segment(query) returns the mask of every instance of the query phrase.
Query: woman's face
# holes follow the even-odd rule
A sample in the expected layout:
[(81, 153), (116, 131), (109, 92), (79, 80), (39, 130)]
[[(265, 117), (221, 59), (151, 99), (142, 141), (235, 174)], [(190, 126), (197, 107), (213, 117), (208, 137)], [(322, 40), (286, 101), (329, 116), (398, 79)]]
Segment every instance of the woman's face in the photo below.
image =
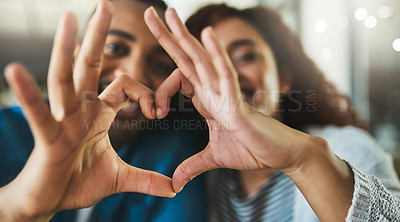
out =
[(213, 27), (218, 37), (227, 51), (239, 76), (240, 87), (245, 101), (262, 112), (272, 116), (276, 116), (280, 99), (281, 89), (287, 89), (287, 83), (280, 83), (275, 59), (272, 51), (268, 44), (263, 39), (257, 30), (250, 24), (238, 18), (229, 18), (218, 23)]
[[(110, 26), (110, 30), (107, 37), (104, 52), (104, 57), (100, 80), (100, 87), (103, 88), (119, 75), (126, 74), (145, 85), (151, 89), (156, 90), (165, 78), (174, 70), (175, 66), (173, 62), (150, 32), (147, 27), (144, 21), (144, 11), (149, 5), (133, 1), (113, 1), (114, 12)], [(132, 103), (131, 106), (124, 107), (118, 114), (117, 119), (142, 119), (143, 117), (139, 109), (136, 107), (136, 103)], [(159, 15), (164, 13), (160, 10), (158, 10)]]

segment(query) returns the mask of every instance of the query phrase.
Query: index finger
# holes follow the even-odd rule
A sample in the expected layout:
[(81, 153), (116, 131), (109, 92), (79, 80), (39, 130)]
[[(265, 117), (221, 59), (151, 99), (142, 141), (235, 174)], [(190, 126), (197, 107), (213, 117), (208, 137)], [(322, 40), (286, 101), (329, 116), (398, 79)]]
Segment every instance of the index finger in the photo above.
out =
[(102, 0), (98, 5), (94, 14), (90, 21), (78, 56), (76, 62), (73, 77), (76, 95), (80, 95), (84, 91), (97, 92), (98, 84), (105, 45), (105, 41), (107, 36), (112, 15), (112, 7), (111, 3), (105, 0)]
[(121, 109), (124, 104), (130, 100), (137, 101), (139, 104), (142, 112), (147, 118), (152, 119), (156, 117), (154, 105), (153, 91), (147, 87), (140, 83), (134, 80), (127, 75), (120, 75), (99, 95), (99, 99), (106, 103), (110, 107), (117, 113)]
[(167, 52), (182, 71), (189, 81), (195, 86), (200, 84), (198, 76), (194, 65), (189, 57), (181, 47), (175, 38), (168, 30), (163, 22), (158, 15), (153, 7), (149, 7), (145, 12), (145, 16), (144, 14), (146, 24), (152, 33), (161, 45)]
[(48, 78), (48, 95), (52, 114), (56, 119), (60, 119), (70, 112), (70, 111), (75, 109), (78, 104), (78, 101), (76, 97), (71, 97), (71, 92), (74, 92), (73, 79), (72, 75), (73, 71), (73, 53), (78, 29), (76, 17), (70, 13), (65, 13), (60, 20), (57, 31), (55, 36), (53, 48), (50, 62)]

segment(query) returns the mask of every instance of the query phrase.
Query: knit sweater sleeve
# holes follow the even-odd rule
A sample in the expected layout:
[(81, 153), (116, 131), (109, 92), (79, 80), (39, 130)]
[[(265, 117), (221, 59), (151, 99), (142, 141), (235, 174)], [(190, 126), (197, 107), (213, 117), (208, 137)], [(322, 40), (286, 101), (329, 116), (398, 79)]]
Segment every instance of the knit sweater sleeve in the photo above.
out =
[(350, 222), (357, 222), (374, 221), (385, 222), (400, 221), (400, 197), (388, 191), (381, 182), (381, 181), (374, 176), (362, 173), (356, 168), (353, 165), (349, 164), (353, 171), (355, 184), (354, 189), (352, 203), (345, 221)]

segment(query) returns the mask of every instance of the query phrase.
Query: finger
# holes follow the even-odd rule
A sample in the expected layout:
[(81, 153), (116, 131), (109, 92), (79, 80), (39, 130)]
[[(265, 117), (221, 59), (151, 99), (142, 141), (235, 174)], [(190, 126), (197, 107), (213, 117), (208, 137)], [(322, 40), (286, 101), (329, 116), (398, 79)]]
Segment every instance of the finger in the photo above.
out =
[(195, 177), (207, 171), (214, 169), (219, 168), (219, 167), (213, 159), (207, 148), (182, 162), (176, 169), (173, 175), (172, 182), (173, 188), (176, 193), (178, 193), (182, 190), (186, 183), (193, 179)]
[(212, 27), (207, 27), (202, 31), (201, 36), (202, 42), (204, 46), (209, 53), (212, 59), (212, 61), (219, 77), (219, 81), (220, 81), (219, 85), (222, 92), (229, 93), (232, 97), (232, 95), (236, 95), (240, 99), (240, 87), (237, 74), (225, 48), (222, 45), (216, 36), (215, 32), (213, 31)]
[(75, 94), (72, 77), (74, 48), (77, 34), (77, 21), (75, 16), (70, 13), (66, 13), (61, 17), (55, 37), (49, 69), (48, 82), (48, 91), (51, 110), (54, 117), (59, 120), (69, 113), (74, 111), (79, 106), (78, 101), (75, 96), (70, 96)]
[(153, 91), (147, 87), (140, 83), (134, 80), (130, 77), (126, 75), (120, 75), (99, 95), (99, 99), (101, 100), (109, 106), (117, 113), (129, 100), (137, 101), (139, 104), (143, 114), (150, 119), (154, 119), (156, 116), (155, 111)]
[(75, 42), (74, 53), (73, 67), (75, 67), (76, 60), (79, 54), (81, 47), (81, 45), (78, 39), (78, 37)]
[(118, 176), (116, 193), (129, 192), (135, 192), (148, 194), (156, 196), (167, 197), (173, 197), (177, 194), (172, 189), (171, 179), (168, 177), (153, 171), (145, 170), (134, 167), (124, 163), (122, 172)]
[(76, 95), (81, 96), (82, 91), (97, 92), (99, 78), (105, 43), (112, 15), (112, 7), (111, 3), (105, 0), (101, 0), (98, 5), (95, 12), (90, 21), (78, 56), (75, 65), (73, 78)]
[(202, 42), (205, 48), (209, 53), (212, 58), (213, 63), (215, 67), (220, 78), (226, 80), (233, 80), (237, 79), (237, 74), (232, 63), (230, 58), (226, 50), (222, 45), (216, 36), (215, 32), (214, 32), (212, 27), (209, 26), (202, 31), (201, 36)]
[(188, 57), (175, 38), (168, 30), (161, 19), (157, 14), (157, 13), (153, 7), (149, 7), (145, 12), (144, 17), (145, 15), (145, 21), (150, 30), (155, 37), (161, 45), (167, 52), (181, 70), (188, 80), (195, 86), (200, 84), (198, 76), (195, 68), (190, 58)]
[(23, 66), (19, 64), (14, 63), (7, 66), (5, 72), (7, 81), (11, 88), (11, 89), (21, 103), (22, 106), (26, 115), (33, 134), (35, 138), (40, 138), (40, 140), (35, 140), (35, 142), (41, 141), (46, 142), (52, 141), (56, 137), (59, 132), (60, 127), (52, 116), (48, 107), (41, 95), (40, 91), (31, 75), (28, 72)]
[(167, 9), (165, 13), (166, 21), (172, 32), (176, 38), (181, 47), (191, 59), (196, 69), (201, 83), (204, 88), (217, 88), (219, 84), (216, 84), (218, 76), (215, 73), (216, 71), (212, 63), (208, 54), (197, 39), (189, 33), (189, 32), (182, 22), (174, 9), (170, 8), (171, 9)]
[(193, 87), (191, 84), (182, 73), (179, 69), (175, 69), (173, 73), (160, 85), (155, 94), (156, 113), (159, 120), (166, 117), (168, 113), (170, 107), (171, 97), (179, 91), (181, 91), (183, 95), (188, 96), (186, 97), (192, 98), (194, 91)]

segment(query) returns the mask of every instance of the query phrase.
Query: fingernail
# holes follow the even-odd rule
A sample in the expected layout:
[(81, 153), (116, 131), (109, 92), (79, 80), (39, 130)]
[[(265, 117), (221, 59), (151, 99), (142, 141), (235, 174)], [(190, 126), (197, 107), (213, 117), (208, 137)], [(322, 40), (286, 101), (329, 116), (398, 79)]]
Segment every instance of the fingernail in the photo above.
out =
[(23, 66), (18, 63), (14, 62), (11, 63), (6, 65), (6, 67), (4, 69), (4, 73), (6, 77), (10, 76), (11, 75), (19, 68), (24, 68)]
[(209, 34), (210, 35), (213, 37), (215, 37), (215, 33), (212, 27), (213, 26), (208, 26), (205, 28), (206, 30)]
[(170, 9), (173, 13), (177, 14), (176, 9), (174, 8), (169, 8), (169, 11)]
[(162, 111), (160, 108), (157, 108), (157, 118), (160, 119), (161, 119)]
[(13, 63), (6, 65), (6, 67), (4, 68), (4, 72), (7, 76), (8, 73), (11, 73), (14, 63)]
[(101, 9), (103, 6), (104, 2), (102, 1), (100, 1), (97, 5), (96, 7), (95, 14), (99, 14)]
[(99, 2), (96, 7), (95, 14), (96, 16), (97, 14), (97, 16), (101, 14), (101, 10), (102, 11), (106, 10), (108, 12), (107, 15), (110, 14), (110, 16), (111, 16), (113, 8), (113, 6), (111, 2), (106, 0), (103, 0), (99, 1)]
[(186, 184), (185, 184), (175, 193), (180, 193), (183, 189)]
[(159, 17), (158, 14), (153, 6), (149, 7), (150, 12), (154, 15), (158, 17)]

